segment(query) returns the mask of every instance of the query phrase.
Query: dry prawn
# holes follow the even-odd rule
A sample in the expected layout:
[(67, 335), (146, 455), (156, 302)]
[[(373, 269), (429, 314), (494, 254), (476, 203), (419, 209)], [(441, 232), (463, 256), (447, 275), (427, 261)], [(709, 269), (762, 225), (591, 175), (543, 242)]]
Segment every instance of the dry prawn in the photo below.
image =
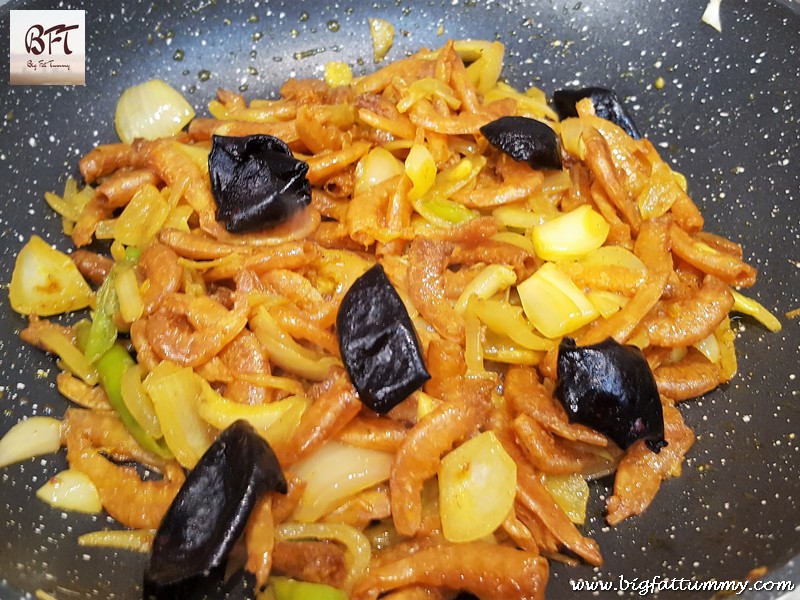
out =
[(165, 360), (169, 360), (185, 366), (199, 366), (220, 352), (225, 345), (232, 341), (247, 324), (249, 306), (245, 295), (239, 292), (233, 292), (233, 308), (229, 310), (220, 302), (209, 296), (194, 297), (183, 293), (172, 293), (165, 296), (153, 313), (144, 318), (146, 337), (155, 354)]
[[(140, 449), (119, 419), (110, 413), (69, 408), (66, 415), (64, 437), (70, 466), (88, 475), (97, 488), (104, 508), (114, 519), (132, 528), (149, 529), (157, 528), (185, 479), (182, 469), (175, 461), (166, 462)], [(134, 467), (117, 465), (103, 455), (101, 451), (112, 456), (117, 460), (133, 460), (159, 468), (163, 473), (163, 479), (143, 481)]]

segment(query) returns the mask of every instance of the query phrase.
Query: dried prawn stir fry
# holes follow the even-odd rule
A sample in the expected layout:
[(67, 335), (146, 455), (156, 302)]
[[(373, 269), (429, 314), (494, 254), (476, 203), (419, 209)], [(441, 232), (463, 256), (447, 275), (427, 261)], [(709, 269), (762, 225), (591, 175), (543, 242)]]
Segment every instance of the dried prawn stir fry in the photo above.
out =
[[(251, 100), (222, 89), (209, 107), (211, 115), (154, 135), (129, 116), (118, 128), (129, 142), (98, 146), (79, 162), (85, 188), (69, 180), (63, 196), (45, 195), (77, 248), (67, 256), (34, 236), (19, 254), (10, 289), (12, 307), (30, 318), (21, 338), (59, 358), (58, 390), (73, 403), (61, 420), (35, 418), (21, 423), (0, 444), (3, 463), (64, 446), (69, 467), (38, 493), (57, 507), (106, 512), (131, 531), (89, 533), (81, 543), (124, 546), (152, 552), (144, 583), (148, 597), (179, 597), (224, 570), (233, 544), (242, 539), (260, 598), (374, 598), (401, 593), (448, 599), (463, 590), (481, 598), (542, 598), (551, 560), (602, 564), (599, 546), (581, 532), (591, 478), (616, 474), (606, 510), (610, 525), (646, 510), (664, 480), (677, 475), (695, 437), (675, 404), (707, 392), (733, 377), (737, 368), (729, 312), (749, 313), (774, 330), (781, 326), (763, 307), (734, 290), (754, 284), (757, 271), (743, 260), (739, 244), (703, 231), (703, 218), (686, 192), (686, 181), (660, 158), (613, 92), (596, 88), (558, 91), (555, 113), (540, 90), (518, 91), (499, 80), (504, 48), (499, 42), (448, 42), (354, 79), (338, 64), (339, 80), (287, 80), (277, 100)], [(44, 317), (88, 307), (92, 316), (65, 327)], [(161, 475), (143, 480), (131, 461)], [(150, 94), (160, 99), (170, 89), (160, 81)], [(175, 92), (176, 112), (190, 115)], [(73, 481), (68, 494), (56, 484)]]

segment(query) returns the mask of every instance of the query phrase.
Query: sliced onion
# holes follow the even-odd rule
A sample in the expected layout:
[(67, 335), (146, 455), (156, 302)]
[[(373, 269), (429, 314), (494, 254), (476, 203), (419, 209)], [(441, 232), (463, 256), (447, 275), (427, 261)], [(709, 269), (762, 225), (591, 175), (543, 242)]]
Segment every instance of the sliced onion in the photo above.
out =
[(389, 479), (392, 460), (392, 454), (372, 449), (358, 448), (330, 440), (317, 452), (294, 467), (294, 474), (307, 483), (299, 504), (293, 515), (294, 520), (308, 522), (317, 520), (359, 492)]
[(437, 169), (435, 161), (428, 148), (420, 144), (414, 144), (410, 150), (405, 162), (405, 173), (413, 183), (413, 187), (408, 194), (409, 198), (412, 202), (422, 197), (433, 185), (436, 179)]
[(352, 71), (347, 63), (336, 61), (331, 61), (326, 64), (324, 70), (324, 79), (328, 86), (332, 88), (343, 86), (348, 86), (352, 80), (353, 76)]
[(603, 318), (608, 318), (620, 310), (628, 301), (627, 297), (616, 293), (604, 290), (598, 290), (594, 291), (590, 291), (586, 294), (591, 303), (593, 304)]
[(518, 206), (501, 206), (493, 211), (492, 215), (497, 221), (500, 226), (514, 229), (527, 230), (531, 229), (546, 222), (545, 216)]
[(39, 499), (56, 508), (66, 511), (73, 511), (94, 514), (102, 511), (102, 505), (98, 490), (90, 478), (84, 473), (71, 469), (67, 469), (50, 478), (47, 482), (37, 490), (36, 495)]
[(403, 162), (398, 159), (390, 152), (384, 148), (378, 147), (373, 149), (359, 161), (356, 167), (355, 174), (356, 178), (355, 182), (354, 195), (357, 196), (366, 192), (382, 182), (392, 178), (403, 174), (404, 168)]
[(9, 288), (9, 298), (12, 308), (20, 314), (46, 316), (79, 310), (90, 305), (94, 299), (94, 294), (69, 256), (53, 248), (39, 236), (34, 235), (18, 253)]
[(170, 212), (170, 205), (155, 186), (149, 184), (139, 188), (114, 223), (114, 238), (125, 245), (145, 247), (152, 241), (162, 227)]
[(517, 286), (523, 309), (531, 324), (546, 337), (557, 338), (574, 331), (594, 320), (600, 313), (584, 294), (567, 275), (562, 272), (552, 263), (545, 263), (538, 271)]
[(772, 332), (779, 332), (782, 328), (780, 321), (765, 307), (754, 299), (745, 296), (731, 289), (734, 299), (734, 305), (731, 311), (738, 312), (751, 316), (759, 321)]
[(720, 359), (721, 353), (719, 342), (714, 333), (692, 345), (700, 352), (712, 363), (718, 363)]
[(416, 392), (417, 404), (417, 422), (421, 421), (425, 416), (434, 410), (437, 406), (441, 404), (441, 401), (420, 390)]
[(35, 330), (35, 334), (39, 344), (48, 351), (58, 355), (60, 362), (59, 366), (77, 376), (87, 384), (92, 386), (97, 384), (99, 380), (99, 375), (94, 367), (83, 353), (57, 325), (45, 320), (38, 320)]
[(504, 53), (504, 45), (496, 41), (491, 42), (479, 42), (480, 46), (478, 49), (480, 56), (468, 66), (466, 70), (468, 75), (481, 94), (486, 94), (496, 86), (502, 70)]
[(210, 384), (188, 367), (180, 367), (174, 363), (163, 361), (145, 378), (143, 384), (152, 402), (167, 445), (181, 465), (188, 469), (192, 469), (214, 440), (214, 432), (198, 414), (197, 406), (203, 393), (203, 387)]
[(481, 539), (489, 535), (503, 523), (512, 507), (516, 493), (516, 465), (492, 431), (482, 433), (466, 442), (448, 454), (442, 459), (439, 471), (439, 504), (443, 535), (448, 541), (460, 543)]
[(588, 205), (583, 205), (578, 208), (537, 226), (533, 228), (532, 236), (534, 247), (538, 256), (546, 260), (571, 260), (580, 258), (602, 246), (610, 230), (610, 226), (605, 219)]
[(135, 364), (126, 370), (121, 379), (121, 395), (124, 403), (136, 421), (144, 428), (148, 435), (156, 439), (163, 437), (163, 433), (153, 404), (142, 382), (142, 369), (139, 364)]
[(287, 541), (304, 539), (333, 540), (345, 545), (349, 571), (343, 587), (347, 590), (365, 573), (371, 557), (372, 549), (368, 538), (363, 532), (349, 525), (334, 523), (282, 523), (275, 528), (275, 536), (277, 541)]
[(528, 321), (524, 317), (522, 308), (504, 301), (492, 300), (484, 300), (477, 298), (471, 298), (468, 304), (467, 310), (474, 313), (490, 330), (497, 334), (508, 338), (523, 348), (538, 351), (547, 351), (552, 349), (556, 346), (553, 341), (539, 336), (533, 332)]
[(535, 250), (529, 237), (521, 234), (509, 231), (503, 231), (494, 235), (490, 239), (493, 241), (506, 243), (520, 248), (531, 254), (535, 254)]
[(722, 31), (720, 15), (720, 10), (721, 0), (709, 0), (709, 1), (701, 18), (701, 21), (709, 25), (721, 33)]
[(61, 445), (61, 421), (52, 417), (35, 416), (22, 421), (13, 426), (0, 440), (0, 467), (2, 467), (37, 456), (54, 453), (58, 451)]
[(127, 323), (131, 323), (142, 315), (143, 311), (143, 303), (138, 282), (136, 276), (135, 271), (130, 268), (120, 268), (117, 272), (114, 282), (115, 289), (119, 303), (119, 307), (122, 318)]
[(78, 545), (89, 547), (99, 547), (119, 549), (142, 553), (149, 553), (151, 549), (153, 539), (155, 535), (155, 530), (100, 530), (102, 531), (89, 532), (78, 537)]
[(646, 267), (642, 260), (630, 251), (619, 246), (603, 246), (591, 252), (580, 260), (581, 265), (585, 267), (598, 266), (596, 267), (615, 266), (625, 268), (642, 274), (646, 272)]
[(516, 283), (516, 275), (513, 269), (504, 265), (492, 264), (485, 267), (467, 284), (454, 305), (457, 313), (462, 314), (465, 312), (469, 299), (474, 296), (481, 299), (487, 299), (498, 293), (507, 289), (511, 286)]
[(574, 473), (567, 475), (560, 475), (546, 474), (543, 481), (545, 487), (559, 506), (575, 524), (584, 524), (586, 516), (586, 511), (589, 495), (589, 488), (584, 476), (579, 473)]
[(195, 111), (179, 92), (162, 80), (151, 80), (144, 83), (130, 87), (123, 92), (116, 107), (115, 120), (116, 131), (123, 142), (129, 144), (136, 138), (152, 140), (162, 137), (170, 137), (181, 131), (195, 115)]
[(369, 18), (370, 33), (372, 40), (374, 61), (379, 62), (383, 60), (393, 44), (395, 31), (393, 25), (385, 19), (377, 18)]
[(205, 386), (197, 407), (198, 413), (207, 423), (220, 430), (225, 429), (238, 420), (245, 420), (255, 429), (257, 433), (271, 444), (275, 444), (290, 436), (296, 428), (309, 403), (305, 397), (296, 395), (287, 396), (271, 403), (251, 405), (239, 403), (224, 397), (215, 391), (209, 386)]

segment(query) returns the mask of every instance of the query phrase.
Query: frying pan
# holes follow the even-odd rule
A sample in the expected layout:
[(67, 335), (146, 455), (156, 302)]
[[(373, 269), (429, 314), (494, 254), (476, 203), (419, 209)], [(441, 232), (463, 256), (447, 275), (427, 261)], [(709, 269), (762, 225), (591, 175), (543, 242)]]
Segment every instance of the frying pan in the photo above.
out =
[[(706, 217), (706, 229), (738, 240), (761, 274), (750, 294), (780, 315), (784, 330), (774, 335), (749, 318), (737, 318), (740, 374), (731, 383), (680, 408), (698, 436), (679, 478), (667, 481), (646, 514), (606, 528), (602, 511), (611, 480), (594, 483), (585, 533), (599, 540), (606, 561), (602, 568), (553, 566), (547, 597), (568, 598), (589, 594), (571, 591), (571, 580), (613, 582), (662, 578), (741, 580), (755, 567), (767, 566), (775, 579), (800, 580), (791, 560), (800, 552), (800, 486), (796, 469), (800, 450), (798, 402), (799, 324), (782, 316), (798, 306), (800, 168), (800, 5), (788, 1), (723, 0), (721, 34), (700, 21), (706, 1), (537, 0), (484, 2), (472, 0), (357, 2), (263, 0), (255, 5), (201, 0), (179, 6), (165, 2), (117, 3), (89, 0), (57, 6), (86, 10), (87, 33), (86, 86), (23, 87), (0, 84), (0, 280), (8, 283), (17, 252), (33, 231), (66, 250), (60, 224), (42, 200), (45, 190), (60, 191), (68, 174), (77, 175), (76, 161), (96, 144), (114, 141), (113, 114), (116, 101), (124, 88), (156, 76), (180, 89), (201, 114), (219, 86), (242, 91), (249, 97), (270, 97), (287, 77), (319, 76), (327, 60), (346, 61), (357, 74), (374, 70), (367, 18), (383, 17), (398, 30), (388, 61), (424, 46), (439, 47), (448, 37), (499, 39), (508, 47), (504, 75), (515, 86), (537, 85), (550, 94), (559, 87), (597, 85), (613, 88), (626, 99), (642, 130), (676, 169), (687, 176), (690, 192)], [(18, 599), (40, 588), (60, 598), (139, 598), (144, 555), (77, 547), (78, 534), (115, 525), (105, 518), (62, 513), (36, 500), (33, 491), (65, 466), (64, 453), (7, 467), (0, 476), (0, 598)], [(11, 311), (4, 293), (0, 299), (0, 434), (25, 415), (62, 415), (66, 405), (54, 388), (55, 367), (51, 359), (17, 340), (24, 321)], [(0, 6), (0, 57), (7, 56), (9, 8), (56, 8), (56, 2), (33, 1)], [(232, 579), (221, 596), (245, 598), (251, 583), (241, 577)], [(710, 593), (665, 591), (658, 598), (708, 598)], [(653, 86), (659, 76), (665, 80), (663, 90)], [(594, 595), (617, 599), (616, 591)], [(778, 594), (762, 593), (750, 598), (772, 598)]]

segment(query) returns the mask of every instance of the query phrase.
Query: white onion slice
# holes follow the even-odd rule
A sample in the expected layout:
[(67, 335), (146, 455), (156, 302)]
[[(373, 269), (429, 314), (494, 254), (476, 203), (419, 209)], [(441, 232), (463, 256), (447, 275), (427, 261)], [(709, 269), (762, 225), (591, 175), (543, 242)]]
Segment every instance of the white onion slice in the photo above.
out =
[(701, 21), (709, 25), (721, 33), (722, 32), (720, 14), (720, 10), (721, 0), (709, 0), (708, 4), (701, 18)]
[(155, 534), (155, 530), (103, 530), (86, 533), (77, 538), (79, 546), (121, 549), (146, 554), (150, 552)]
[(195, 111), (179, 92), (162, 80), (151, 80), (144, 83), (127, 88), (122, 94), (116, 107), (115, 120), (116, 131), (123, 142), (129, 144), (136, 138), (151, 140), (163, 137), (170, 137), (181, 131), (195, 115)]
[(36, 495), (39, 499), (56, 508), (66, 511), (73, 511), (94, 514), (102, 511), (102, 505), (98, 491), (91, 479), (84, 473), (71, 469), (67, 469), (53, 476), (50, 480), (37, 490)]
[(35, 416), (22, 421), (13, 426), (0, 440), (0, 467), (2, 467), (40, 455), (51, 454), (57, 452), (61, 445), (61, 422), (57, 419), (49, 417)]
[(334, 441), (329, 441), (317, 452), (294, 467), (294, 474), (307, 483), (305, 490), (292, 519), (303, 522), (315, 521), (361, 491), (385, 481), (389, 478), (393, 454), (371, 449), (359, 448)]

